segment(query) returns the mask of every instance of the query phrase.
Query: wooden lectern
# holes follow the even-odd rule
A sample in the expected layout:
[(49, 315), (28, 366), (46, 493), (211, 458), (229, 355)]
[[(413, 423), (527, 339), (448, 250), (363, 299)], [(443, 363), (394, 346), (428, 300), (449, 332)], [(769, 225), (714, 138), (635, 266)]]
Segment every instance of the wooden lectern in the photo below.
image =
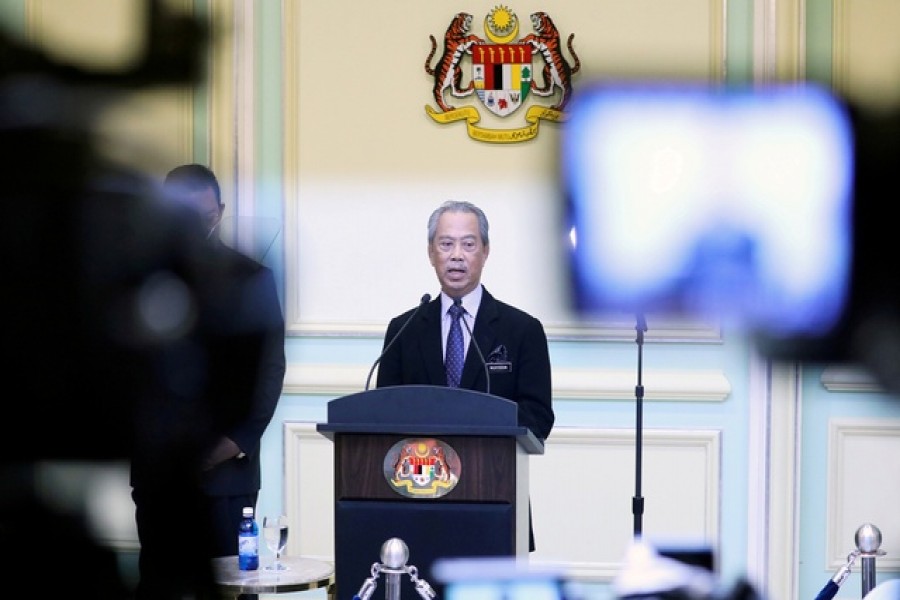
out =
[[(340, 397), (328, 403), (328, 422), (317, 424), (317, 430), (334, 442), (334, 502), (336, 599), (351, 600), (371, 573), (372, 564), (381, 562), (381, 544), (393, 537), (402, 539), (409, 548), (408, 564), (418, 567), (418, 575), (432, 585), (441, 597), (441, 586), (433, 578), (430, 567), (439, 558), (505, 556), (527, 556), (529, 540), (528, 455), (544, 453), (543, 443), (527, 428), (518, 424), (516, 403), (490, 394), (455, 388), (419, 385), (380, 388)], [(398, 492), (385, 475), (386, 459), (393, 448), (407, 440), (436, 440), (452, 448), (458, 457), (460, 476), (451, 490), (441, 497), (408, 497)], [(409, 576), (402, 576), (401, 598), (418, 598)], [(378, 590), (384, 590), (385, 575), (378, 577)]]

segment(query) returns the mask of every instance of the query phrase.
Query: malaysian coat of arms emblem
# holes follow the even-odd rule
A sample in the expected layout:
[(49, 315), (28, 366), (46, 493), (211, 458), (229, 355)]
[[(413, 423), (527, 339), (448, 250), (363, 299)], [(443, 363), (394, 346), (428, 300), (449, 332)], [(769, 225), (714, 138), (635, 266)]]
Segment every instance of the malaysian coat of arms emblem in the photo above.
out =
[[(569, 35), (566, 46), (575, 63), (571, 65), (562, 52), (562, 38), (549, 14), (537, 11), (529, 16), (533, 32), (519, 39), (520, 24), (517, 15), (505, 5), (494, 7), (484, 18), (485, 39), (471, 33), (474, 16), (461, 11), (454, 16), (445, 33), (443, 51), (437, 63), (431, 66), (439, 44), (434, 36), (430, 36), (432, 48), (425, 62), (425, 72), (434, 77), (433, 96), (439, 110), (426, 104), (426, 112), (434, 121), (444, 124), (465, 119), (469, 136), (476, 140), (494, 143), (513, 143), (533, 139), (537, 134), (540, 119), (559, 123), (565, 116), (564, 110), (572, 95), (572, 77), (580, 68), (580, 61), (573, 47), (574, 34)], [(533, 104), (526, 109), (524, 117), (528, 126), (510, 129), (489, 129), (476, 125), (482, 118), (476, 105), (456, 107), (450, 103), (450, 98), (469, 98), (474, 92), (483, 107), (498, 117), (506, 118), (527, 104), (529, 98), (559, 98), (552, 106)], [(463, 61), (471, 62), (469, 82), (463, 87), (464, 75)]]
[(461, 469), (460, 460), (456, 452), (448, 443), (432, 438), (404, 439), (394, 444), (385, 456), (383, 463), (384, 476), (391, 488), (400, 495), (413, 498), (440, 498), (454, 489), (459, 480)]

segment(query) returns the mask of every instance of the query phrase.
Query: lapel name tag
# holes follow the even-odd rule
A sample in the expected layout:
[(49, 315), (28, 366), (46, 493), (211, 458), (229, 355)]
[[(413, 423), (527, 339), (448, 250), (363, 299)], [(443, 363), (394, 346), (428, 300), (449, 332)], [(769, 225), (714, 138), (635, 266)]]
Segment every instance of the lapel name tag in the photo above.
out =
[(493, 362), (487, 363), (487, 368), (490, 373), (512, 373), (512, 363), (507, 361), (502, 362)]

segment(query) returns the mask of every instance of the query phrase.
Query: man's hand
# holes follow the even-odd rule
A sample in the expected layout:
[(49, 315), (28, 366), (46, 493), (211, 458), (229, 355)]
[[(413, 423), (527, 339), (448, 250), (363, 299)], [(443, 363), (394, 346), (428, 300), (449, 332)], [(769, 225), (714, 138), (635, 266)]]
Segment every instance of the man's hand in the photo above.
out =
[(225, 461), (233, 458), (241, 454), (241, 450), (235, 442), (226, 436), (222, 436), (217, 443), (206, 456), (203, 461), (202, 466), (203, 470), (209, 470)]

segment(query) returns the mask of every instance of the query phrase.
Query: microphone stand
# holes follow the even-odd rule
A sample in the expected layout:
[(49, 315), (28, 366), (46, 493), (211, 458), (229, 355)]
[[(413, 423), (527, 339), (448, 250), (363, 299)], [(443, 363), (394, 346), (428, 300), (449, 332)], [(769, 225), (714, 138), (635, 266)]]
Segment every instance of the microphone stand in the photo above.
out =
[(646, 321), (642, 313), (638, 313), (635, 329), (637, 333), (636, 340), (638, 350), (637, 373), (637, 384), (635, 388), (636, 406), (635, 451), (635, 494), (632, 501), (632, 509), (634, 520), (634, 537), (639, 538), (642, 532), (642, 518), (644, 507), (644, 500), (641, 494), (642, 448), (642, 420), (643, 416), (642, 405), (644, 390), (642, 383), (642, 357), (643, 335), (647, 328)]
[(486, 393), (490, 395), (490, 372), (484, 356), (479, 346), (465, 317), (466, 314), (464, 310), (464, 314), (460, 316), (460, 319), (463, 323), (469, 335), (471, 343), (475, 348), (484, 369), (486, 380)]
[(367, 378), (364, 390), (368, 392), (370, 385), (372, 376), (376, 368), (388, 351), (400, 337), (404, 330), (407, 328), (421, 308), (421, 307), (431, 301), (431, 295), (426, 293), (421, 297), (420, 302), (407, 320), (405, 321), (400, 329), (394, 336), (384, 347), (381, 353), (371, 367)]

